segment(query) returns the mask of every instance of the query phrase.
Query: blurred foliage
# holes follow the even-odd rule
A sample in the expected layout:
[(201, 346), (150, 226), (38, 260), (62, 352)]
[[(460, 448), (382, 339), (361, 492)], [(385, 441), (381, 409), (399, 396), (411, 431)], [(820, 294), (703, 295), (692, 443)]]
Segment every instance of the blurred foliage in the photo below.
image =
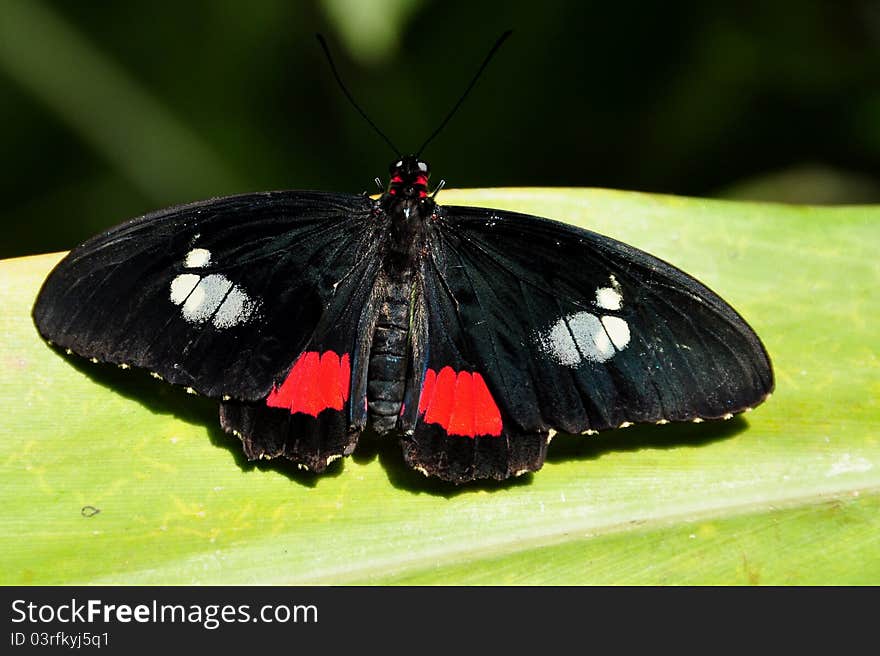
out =
[(152, 209), (202, 197), (271, 188), (312, 188), (359, 192), (384, 171), (392, 155), (348, 105), (332, 79), (312, 33), (326, 33), (353, 94), (398, 145), (416, 148), (453, 104), (491, 43), (507, 27), (516, 31), (458, 116), (425, 155), (451, 186), (597, 186), (688, 194), (815, 201), (815, 170), (829, 171), (838, 182), (821, 202), (876, 202), (880, 196), (880, 3), (864, 0), (792, 0), (728, 2), (605, 3), (581, 1), (484, 3), (430, 0), (227, 1), (92, 3), (4, 0), (0, 5), (0, 139), (3, 193), (1, 256), (65, 249), (108, 225)]

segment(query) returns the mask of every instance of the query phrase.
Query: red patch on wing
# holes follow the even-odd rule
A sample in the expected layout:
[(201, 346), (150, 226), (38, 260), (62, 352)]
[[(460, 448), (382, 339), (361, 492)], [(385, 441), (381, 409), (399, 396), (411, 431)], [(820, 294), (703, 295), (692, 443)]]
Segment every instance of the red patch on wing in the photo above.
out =
[(341, 410), (349, 395), (350, 375), (349, 355), (345, 353), (341, 357), (331, 350), (320, 354), (315, 351), (306, 351), (299, 356), (281, 386), (274, 387), (266, 400), (266, 406), (284, 408), (293, 413), (305, 413), (316, 417), (324, 409)]
[(419, 414), (424, 414), (428, 407), (429, 402), (432, 398), (437, 376), (436, 372), (431, 369), (427, 369), (424, 380), (419, 402)]
[(482, 377), (478, 372), (456, 372), (448, 365), (438, 373), (431, 369), (426, 371), (419, 403), (419, 412), (424, 415), (424, 422), (439, 424), (449, 435), (459, 435), (474, 438), (480, 435), (501, 436), (502, 422), (500, 411)]

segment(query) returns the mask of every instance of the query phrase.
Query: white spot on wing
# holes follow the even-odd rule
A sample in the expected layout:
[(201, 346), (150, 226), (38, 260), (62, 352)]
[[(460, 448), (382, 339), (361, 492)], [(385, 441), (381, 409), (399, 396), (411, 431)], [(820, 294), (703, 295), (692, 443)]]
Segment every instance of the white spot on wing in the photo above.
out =
[(170, 299), (174, 304), (179, 305), (184, 302), (193, 290), (200, 280), (200, 276), (193, 274), (181, 274), (173, 279), (170, 286)]
[(232, 288), (232, 282), (222, 275), (214, 274), (203, 277), (182, 306), (182, 313), (185, 319), (192, 323), (203, 323), (216, 313)]
[(184, 266), (188, 268), (199, 268), (207, 266), (211, 260), (211, 254), (209, 250), (201, 248), (195, 248), (188, 252), (184, 260)]
[(627, 322), (621, 318), (613, 316), (602, 316), (602, 323), (607, 333), (615, 347), (620, 351), (627, 346), (630, 340), (630, 331)]
[(607, 310), (620, 310), (622, 306), (623, 297), (617, 289), (609, 287), (596, 289), (596, 303), (598, 307)]
[(214, 325), (219, 328), (227, 328), (246, 321), (250, 316), (254, 309), (254, 303), (246, 293), (238, 287), (233, 285), (226, 298), (214, 316), (213, 321)]
[(581, 355), (569, 329), (566, 318), (564, 317), (559, 320), (547, 331), (539, 336), (539, 344), (543, 350), (560, 364), (571, 367), (577, 366), (581, 361)]
[(170, 285), (170, 300), (177, 305), (181, 305), (181, 314), (186, 321), (193, 324), (199, 324), (211, 321), (215, 327), (223, 329), (244, 323), (250, 319), (257, 307), (257, 303), (243, 290), (221, 274), (213, 274), (203, 277), (190, 273), (175, 276)]
[(629, 344), (630, 338), (629, 325), (622, 318), (611, 316), (598, 317), (586, 311), (582, 311), (559, 319), (548, 330), (538, 332), (537, 342), (542, 351), (564, 366), (576, 367), (586, 360), (594, 362), (604, 362), (611, 358), (617, 350), (621, 350)]

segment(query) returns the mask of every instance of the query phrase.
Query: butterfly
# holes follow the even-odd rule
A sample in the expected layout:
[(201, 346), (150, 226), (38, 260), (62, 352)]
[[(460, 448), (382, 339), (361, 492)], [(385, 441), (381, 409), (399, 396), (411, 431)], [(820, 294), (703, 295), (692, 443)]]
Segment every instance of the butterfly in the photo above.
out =
[(323, 472), (333, 461), (352, 454), (364, 429), (398, 437), (406, 464), (421, 473), (455, 483), (512, 477), (541, 469), (553, 432), (590, 433), (634, 424), (729, 418), (766, 400), (775, 385), (769, 355), (756, 334), (732, 307), (699, 281), (671, 265), (624, 243), (552, 220), (502, 210), (440, 205), (429, 186), (430, 166), (417, 154), (396, 157), (380, 197), (312, 191), (276, 191), (217, 198), (157, 211), (119, 225), (73, 249), (48, 276), (35, 302), (33, 317), (40, 334), (56, 346), (94, 361), (148, 370), (154, 376), (220, 402), (220, 426), (239, 437), (249, 459), (284, 457), (311, 471)]

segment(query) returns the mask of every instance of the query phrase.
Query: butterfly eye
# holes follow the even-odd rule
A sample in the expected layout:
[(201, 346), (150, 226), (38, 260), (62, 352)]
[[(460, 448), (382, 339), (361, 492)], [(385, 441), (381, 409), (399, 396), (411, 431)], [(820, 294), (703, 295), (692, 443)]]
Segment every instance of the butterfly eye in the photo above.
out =
[(426, 173), (430, 170), (427, 163), (419, 160), (418, 164), (418, 168), (421, 172)]

